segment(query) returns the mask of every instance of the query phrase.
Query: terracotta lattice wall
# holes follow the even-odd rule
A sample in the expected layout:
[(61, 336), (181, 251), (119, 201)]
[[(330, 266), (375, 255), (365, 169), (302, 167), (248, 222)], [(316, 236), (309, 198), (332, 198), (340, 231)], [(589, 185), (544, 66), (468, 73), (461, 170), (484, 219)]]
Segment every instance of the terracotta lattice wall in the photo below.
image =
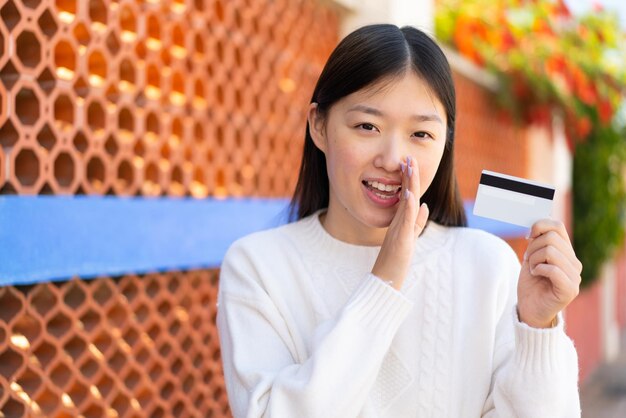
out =
[[(338, 19), (335, 10), (315, 0), (197, 0), (193, 1), (77, 0), (0, 0), (0, 194), (104, 195), (131, 196), (288, 196), (295, 183), (304, 130), (304, 116), (314, 83), (337, 38)], [(205, 417), (229, 415), (214, 324), (217, 271), (187, 271), (139, 276), (103, 277), (88, 281), (76, 277), (63, 283), (0, 287), (0, 415), (10, 417), (41, 416)]]
[(60, 284), (40, 284), (30, 287), (0, 287), (0, 350), (1, 412), (8, 417), (36, 416), (51, 417), (98, 417), (113, 416), (136, 417), (188, 417), (228, 416), (228, 405), (223, 383), (219, 344), (214, 325), (216, 310), (217, 272), (197, 271), (116, 278), (101, 278), (91, 281), (76, 279)]
[(3, 0), (0, 12), (4, 25), (0, 25), (1, 130), (0, 135), (1, 152), (0, 187), (1, 193), (42, 194), (190, 195), (195, 197), (237, 195), (283, 196), (291, 192), (303, 135), (303, 110), (308, 103), (315, 79), (337, 38), (337, 19), (334, 12), (312, 1), (289, 0), (139, 1), (74, 0), (36, 1)]

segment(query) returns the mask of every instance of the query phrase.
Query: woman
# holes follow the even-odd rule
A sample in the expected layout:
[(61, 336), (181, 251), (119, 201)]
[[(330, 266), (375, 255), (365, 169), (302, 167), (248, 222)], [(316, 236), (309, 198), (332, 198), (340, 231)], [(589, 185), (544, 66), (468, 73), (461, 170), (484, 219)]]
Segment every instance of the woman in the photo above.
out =
[(580, 417), (577, 383), (577, 356), (571, 340), (565, 335), (560, 311), (577, 296), (582, 266), (575, 256), (563, 223), (548, 219), (537, 222), (530, 231), (528, 247), (522, 266), (507, 243), (487, 233), (467, 228), (453, 169), (455, 94), (449, 65), (437, 44), (417, 28), (374, 25), (357, 30), (345, 38), (332, 53), (320, 77), (311, 100), (300, 175), (292, 203), (298, 221), (278, 228), (250, 235), (234, 243), (223, 260), (220, 282), (218, 321), (227, 390), (233, 415), (242, 417)]

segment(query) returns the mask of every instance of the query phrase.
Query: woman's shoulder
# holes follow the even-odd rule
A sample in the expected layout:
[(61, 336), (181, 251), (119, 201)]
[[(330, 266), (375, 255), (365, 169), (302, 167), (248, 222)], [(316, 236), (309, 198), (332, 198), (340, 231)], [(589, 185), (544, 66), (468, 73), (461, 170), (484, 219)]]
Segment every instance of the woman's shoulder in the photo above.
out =
[(252, 233), (236, 240), (227, 250), (220, 267), (220, 289), (225, 292), (252, 297), (254, 292), (261, 291), (271, 285), (282, 277), (289, 277), (298, 267), (299, 261), (302, 257), (300, 247), (297, 243), (306, 239), (302, 237), (302, 220), (292, 223)]
[(302, 236), (306, 234), (308, 219), (304, 219), (249, 234), (238, 239), (233, 242), (228, 249), (224, 258), (225, 261), (234, 256), (256, 257), (263, 258), (274, 256), (279, 252), (283, 254), (290, 249), (295, 249)]
[(250, 251), (255, 252), (272, 249), (273, 247), (280, 246), (283, 241), (288, 237), (290, 230), (294, 228), (291, 223), (259, 231), (254, 232), (239, 238), (232, 243), (228, 249), (227, 253), (234, 251), (243, 251), (245, 252)]

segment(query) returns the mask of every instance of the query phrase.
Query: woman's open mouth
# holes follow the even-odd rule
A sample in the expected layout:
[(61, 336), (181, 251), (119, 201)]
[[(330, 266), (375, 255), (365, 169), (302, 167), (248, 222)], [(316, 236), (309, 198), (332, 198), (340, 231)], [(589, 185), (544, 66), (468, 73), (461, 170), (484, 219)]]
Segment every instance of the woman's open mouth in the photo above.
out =
[(402, 186), (399, 184), (394, 185), (390, 184), (386, 184), (377, 181), (363, 180), (362, 183), (365, 189), (367, 195), (373, 202), (379, 206), (388, 207), (395, 205), (399, 200), (400, 193)]

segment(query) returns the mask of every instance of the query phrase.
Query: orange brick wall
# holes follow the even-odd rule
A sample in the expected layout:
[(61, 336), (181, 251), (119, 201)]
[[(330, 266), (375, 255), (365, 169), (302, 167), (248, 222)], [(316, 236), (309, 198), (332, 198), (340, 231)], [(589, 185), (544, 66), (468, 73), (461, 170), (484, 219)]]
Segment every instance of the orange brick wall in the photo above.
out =
[(602, 321), (601, 314), (602, 292), (602, 285), (600, 281), (596, 281), (592, 286), (583, 290), (578, 296), (568, 307), (566, 312), (567, 322), (567, 333), (573, 340), (578, 354), (579, 362), (579, 379), (582, 383), (601, 362), (603, 358), (602, 347)]
[(485, 88), (461, 74), (455, 72), (454, 77), (457, 94), (457, 111), (455, 161), (460, 190), (463, 198), (471, 200), (475, 198), (481, 172), (484, 169), (523, 177), (528, 175), (528, 162), (530, 150), (523, 127), (518, 126), (497, 106), (495, 96)]

